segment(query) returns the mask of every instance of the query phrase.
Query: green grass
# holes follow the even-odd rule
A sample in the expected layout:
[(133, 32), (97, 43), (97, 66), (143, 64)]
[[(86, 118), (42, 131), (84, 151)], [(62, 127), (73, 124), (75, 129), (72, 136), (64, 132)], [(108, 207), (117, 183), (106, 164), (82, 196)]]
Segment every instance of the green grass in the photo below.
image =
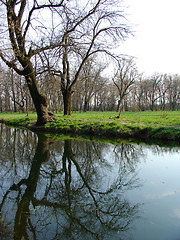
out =
[[(160, 111), (156, 112), (146, 111), (148, 112), (123, 112), (120, 119), (114, 118), (118, 114), (115, 112), (78, 112), (74, 113), (70, 116), (65, 116), (61, 113), (56, 114), (57, 118), (53, 122), (49, 123), (42, 127), (43, 130), (47, 132), (62, 133), (74, 133), (79, 135), (82, 134), (87, 135), (87, 134), (99, 136), (131, 137), (135, 137), (164, 139), (177, 140), (179, 141), (180, 137), (180, 111), (168, 111), (164, 112)], [(31, 112), (28, 116), (24, 113), (0, 113), (0, 120), (8, 124), (30, 127), (31, 123), (36, 121), (36, 114)]]
[[(175, 125), (180, 125), (180, 111), (168, 111), (164, 112), (160, 111), (156, 112), (149, 111), (145, 112), (123, 112), (120, 119), (115, 119), (115, 121), (120, 122), (130, 123), (134, 123), (162, 125), (170, 125), (168, 126)], [(74, 113), (70, 116), (68, 116), (65, 118), (76, 119), (93, 120), (108, 121), (112, 118), (118, 115), (117, 114), (116, 112), (88, 112), (84, 113), (83, 111), (82, 113), (76, 112), (78, 113)], [(57, 114), (57, 116), (62, 116), (62, 114)]]
[(0, 113), (0, 117), (1, 121), (2, 119), (6, 121), (4, 122), (7, 122), (15, 124), (17, 123), (18, 124), (22, 123), (22, 124), (24, 123), (36, 121), (37, 117), (36, 113), (30, 113), (27, 117), (27, 114), (25, 113)]
[[(114, 117), (118, 115), (117, 114), (116, 112), (85, 112), (87, 113), (82, 112), (78, 112), (74, 113), (73, 112), (71, 116), (65, 116), (64, 117), (62, 113), (57, 113), (56, 116), (60, 119), (66, 119), (67, 123), (68, 121), (76, 120), (87, 121), (91, 120), (96, 122), (109, 121), (107, 122), (126, 124), (140, 124), (160, 126), (180, 126), (180, 111), (167, 111), (165, 112), (159, 111), (155, 112), (149, 111), (146, 112), (123, 112), (121, 115), (120, 119), (114, 119)], [(36, 121), (36, 113), (29, 113), (29, 117), (24, 113), (1, 113), (0, 115), (0, 119), (5, 119), (6, 121), (10, 121), (15, 123), (17, 122), (30, 121)]]

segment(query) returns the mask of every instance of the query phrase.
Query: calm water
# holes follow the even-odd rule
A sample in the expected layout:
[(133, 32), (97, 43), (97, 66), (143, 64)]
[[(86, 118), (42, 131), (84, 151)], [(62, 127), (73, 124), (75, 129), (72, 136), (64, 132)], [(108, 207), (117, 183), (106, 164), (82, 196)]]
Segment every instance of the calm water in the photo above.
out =
[(27, 131), (10, 128), (0, 125), (0, 162), (1, 166), (0, 177), (0, 239), (35, 239), (42, 240), (68, 239), (89, 240), (93, 239), (144, 240), (180, 240), (180, 147), (160, 147), (156, 145), (134, 144), (123, 142), (116, 145), (91, 141), (63, 140), (57, 140)]

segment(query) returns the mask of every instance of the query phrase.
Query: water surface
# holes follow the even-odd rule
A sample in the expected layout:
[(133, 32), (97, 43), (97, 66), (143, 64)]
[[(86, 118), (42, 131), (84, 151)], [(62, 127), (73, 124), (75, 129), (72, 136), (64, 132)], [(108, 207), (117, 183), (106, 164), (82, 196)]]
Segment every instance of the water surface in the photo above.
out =
[(180, 147), (161, 147), (157, 145), (134, 144), (121, 141), (116, 145), (109, 143), (104, 143), (93, 141), (80, 141), (69, 139), (56, 140), (51, 137), (33, 133), (28, 131), (10, 128), (0, 125), (0, 162), (1, 166), (0, 177), (0, 239), (37, 239), (41, 240), (62, 239), (119, 239), (150, 240), (154, 239), (161, 240), (180, 240)]

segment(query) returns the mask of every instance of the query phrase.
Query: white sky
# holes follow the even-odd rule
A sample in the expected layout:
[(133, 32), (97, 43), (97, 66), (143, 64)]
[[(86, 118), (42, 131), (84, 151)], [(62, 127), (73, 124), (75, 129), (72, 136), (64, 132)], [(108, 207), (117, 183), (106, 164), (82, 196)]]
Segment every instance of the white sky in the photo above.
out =
[(148, 76), (156, 72), (161, 73), (180, 74), (180, 0), (124, 0), (124, 4), (129, 5), (128, 13), (129, 11), (128, 20), (135, 25), (133, 29), (135, 32), (135, 36), (130, 38), (124, 42), (121, 49), (121, 53), (127, 54), (133, 56), (137, 58), (136, 62), (138, 68), (140, 72), (144, 72)]

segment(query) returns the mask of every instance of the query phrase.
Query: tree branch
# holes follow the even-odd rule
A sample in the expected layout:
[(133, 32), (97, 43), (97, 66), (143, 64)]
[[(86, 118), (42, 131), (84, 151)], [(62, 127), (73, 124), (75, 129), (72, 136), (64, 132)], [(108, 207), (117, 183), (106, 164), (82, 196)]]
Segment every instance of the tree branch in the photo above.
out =
[(56, 8), (61, 7), (64, 1), (65, 0), (61, 0), (59, 4), (52, 4), (52, 3), (45, 5), (47, 4), (36, 6), (34, 5), (38, 3), (34, 0), (34, 4), (29, 13), (27, 22), (24, 32), (23, 37), (24, 39), (26, 35), (29, 28), (31, 22), (31, 18), (33, 13), (35, 10), (39, 10), (45, 8)]
[(1, 58), (6, 64), (9, 68), (13, 68), (19, 75), (24, 75), (24, 71), (17, 68), (17, 67), (14, 62), (16, 62), (14, 60), (10, 61), (7, 60), (3, 55), (1, 51), (0, 52), (0, 56)]

